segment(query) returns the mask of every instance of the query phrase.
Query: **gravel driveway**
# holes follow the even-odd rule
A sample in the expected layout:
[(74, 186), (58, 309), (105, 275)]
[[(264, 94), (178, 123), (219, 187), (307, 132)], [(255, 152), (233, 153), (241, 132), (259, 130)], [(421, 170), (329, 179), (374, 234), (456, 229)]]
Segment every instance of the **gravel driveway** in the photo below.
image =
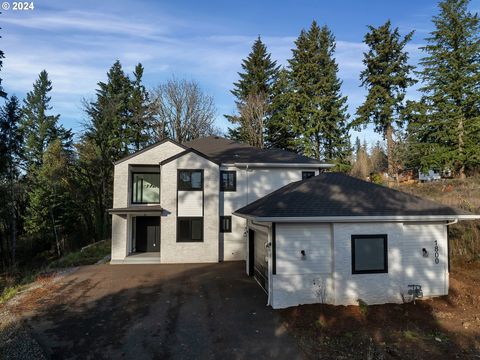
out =
[(87, 359), (117, 358), (138, 359), (241, 359), (254, 358), (296, 359), (301, 357), (293, 340), (282, 325), (278, 314), (266, 305), (266, 294), (253, 280), (245, 275), (243, 262), (226, 262), (217, 264), (169, 265), (108, 265), (86, 266), (73, 273), (63, 276), (33, 310), (24, 312), (22, 316), (33, 337), (44, 351), (47, 358), (58, 359), (70, 358)]

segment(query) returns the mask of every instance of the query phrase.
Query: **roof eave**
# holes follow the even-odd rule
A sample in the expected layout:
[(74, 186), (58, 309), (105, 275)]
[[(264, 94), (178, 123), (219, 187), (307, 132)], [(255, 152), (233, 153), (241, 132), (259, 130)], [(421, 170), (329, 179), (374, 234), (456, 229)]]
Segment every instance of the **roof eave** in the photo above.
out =
[(261, 217), (234, 212), (233, 214), (246, 219), (261, 222), (341, 222), (397, 222), (401, 221), (406, 222), (432, 221), (475, 220), (480, 219), (480, 215), (470, 214), (472, 215), (432, 215), (410, 216), (401, 215), (395, 216), (343, 216), (321, 217)]
[(221, 165), (226, 167), (230, 166), (234, 166), (240, 168), (246, 167), (253, 168), (260, 168), (258, 167), (267, 168), (316, 168), (314, 169), (323, 168), (331, 168), (335, 166), (335, 164), (317, 163), (278, 163), (269, 162), (265, 163), (222, 163)]

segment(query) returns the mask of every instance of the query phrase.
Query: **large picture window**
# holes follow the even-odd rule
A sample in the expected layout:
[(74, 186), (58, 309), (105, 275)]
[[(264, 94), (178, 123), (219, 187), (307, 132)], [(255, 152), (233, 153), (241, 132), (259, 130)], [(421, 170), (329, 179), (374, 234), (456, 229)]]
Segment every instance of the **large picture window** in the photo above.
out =
[(221, 171), (220, 174), (220, 190), (223, 191), (236, 191), (236, 172), (234, 171)]
[(203, 242), (203, 218), (194, 218), (179, 217), (177, 220), (177, 242)]
[(194, 190), (199, 191), (203, 190), (203, 170), (178, 170), (178, 190), (185, 191), (189, 191)]
[(387, 239), (387, 235), (352, 235), (352, 273), (355, 274), (378, 273), (388, 273), (388, 258)]
[(137, 204), (159, 203), (160, 201), (159, 182), (160, 184), (160, 173), (132, 173), (132, 203)]

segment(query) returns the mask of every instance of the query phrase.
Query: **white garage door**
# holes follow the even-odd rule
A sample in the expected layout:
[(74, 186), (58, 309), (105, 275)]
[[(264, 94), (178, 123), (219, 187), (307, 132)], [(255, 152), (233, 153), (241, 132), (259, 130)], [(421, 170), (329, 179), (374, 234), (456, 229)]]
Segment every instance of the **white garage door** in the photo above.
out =
[(268, 287), (268, 272), (267, 251), (266, 246), (268, 242), (268, 238), (267, 234), (259, 231), (254, 231), (254, 276), (261, 286), (267, 291)]

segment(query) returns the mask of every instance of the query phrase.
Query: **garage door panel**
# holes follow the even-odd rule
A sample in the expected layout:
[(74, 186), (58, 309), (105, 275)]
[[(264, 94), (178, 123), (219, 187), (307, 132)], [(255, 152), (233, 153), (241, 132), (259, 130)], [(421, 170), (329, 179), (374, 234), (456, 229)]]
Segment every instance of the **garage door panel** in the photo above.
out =
[(268, 288), (268, 271), (267, 252), (266, 245), (268, 241), (268, 238), (266, 234), (255, 230), (254, 241), (254, 276), (256, 279), (265, 290)]

